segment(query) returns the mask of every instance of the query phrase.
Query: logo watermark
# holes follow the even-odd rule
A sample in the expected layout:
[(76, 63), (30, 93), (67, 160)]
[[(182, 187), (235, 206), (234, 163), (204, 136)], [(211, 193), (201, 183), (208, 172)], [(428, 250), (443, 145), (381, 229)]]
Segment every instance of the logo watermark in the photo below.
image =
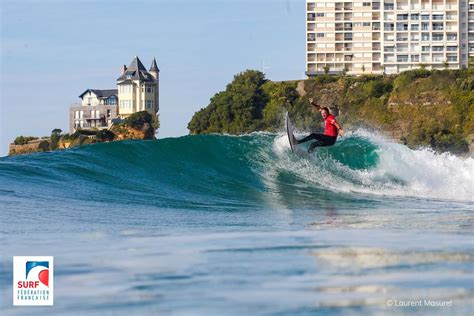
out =
[(54, 290), (54, 275), (53, 256), (13, 256), (13, 305), (18, 306), (53, 306)]
[(451, 300), (435, 300), (429, 299), (407, 300), (402, 300), (390, 299), (386, 301), (386, 306), (391, 307), (398, 307), (402, 308), (407, 307), (452, 307), (453, 305), (453, 301)]

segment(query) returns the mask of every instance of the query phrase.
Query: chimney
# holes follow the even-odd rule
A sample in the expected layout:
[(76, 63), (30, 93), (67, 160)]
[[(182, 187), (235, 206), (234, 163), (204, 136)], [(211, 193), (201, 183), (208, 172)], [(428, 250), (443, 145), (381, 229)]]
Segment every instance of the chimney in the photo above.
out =
[(123, 65), (122, 70), (122, 76), (127, 70), (127, 69), (126, 65)]

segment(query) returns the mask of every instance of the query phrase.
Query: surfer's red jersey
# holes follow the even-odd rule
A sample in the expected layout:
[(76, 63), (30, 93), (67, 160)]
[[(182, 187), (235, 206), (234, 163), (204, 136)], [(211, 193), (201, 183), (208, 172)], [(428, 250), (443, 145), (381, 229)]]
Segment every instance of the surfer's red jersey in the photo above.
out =
[(335, 123), (337, 123), (335, 118), (333, 115), (329, 114), (324, 121), (325, 128), (324, 135), (328, 136), (335, 137), (338, 135), (338, 130), (336, 126), (335, 127)]

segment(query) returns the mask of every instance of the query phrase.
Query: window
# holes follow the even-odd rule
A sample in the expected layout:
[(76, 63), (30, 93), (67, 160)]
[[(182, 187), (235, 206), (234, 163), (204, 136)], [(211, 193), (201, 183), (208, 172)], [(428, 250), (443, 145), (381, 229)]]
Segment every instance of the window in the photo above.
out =
[(435, 41), (442, 41), (443, 39), (443, 34), (441, 33), (442, 34), (437, 33), (433, 33), (432, 36), (432, 40)]
[[(315, 35), (319, 38), (321, 38), (325, 36), (325, 34), (323, 33), (318, 33)], [(149, 92), (151, 92), (151, 88), (150, 91), (146, 91)]]
[(109, 108), (107, 111), (107, 118), (110, 118), (111, 116), (111, 111)]
[(323, 13), (316, 13), (316, 17), (324, 17), (325, 14)]
[(75, 111), (75, 117), (74, 115), (75, 119), (77, 119), (79, 118), (79, 111)]
[(408, 55), (400, 55), (398, 56), (397, 57), (397, 62), (408, 62)]

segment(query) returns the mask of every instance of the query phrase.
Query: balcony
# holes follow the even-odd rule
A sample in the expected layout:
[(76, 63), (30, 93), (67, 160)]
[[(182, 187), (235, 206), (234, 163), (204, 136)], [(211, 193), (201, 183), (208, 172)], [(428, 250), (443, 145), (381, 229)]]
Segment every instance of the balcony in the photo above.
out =
[[(447, 34), (447, 40), (450, 41), (457, 41), (457, 34)], [(434, 35), (433, 33), (433, 37), (434, 39)]]
[(307, 16), (307, 20), (310, 21), (315, 21), (315, 13), (308, 13)]
[(397, 21), (401, 21), (408, 20), (408, 14), (397, 14)]
[(89, 121), (96, 120), (105, 120), (105, 114), (100, 114), (99, 116), (87, 114), (84, 114), (83, 118)]

